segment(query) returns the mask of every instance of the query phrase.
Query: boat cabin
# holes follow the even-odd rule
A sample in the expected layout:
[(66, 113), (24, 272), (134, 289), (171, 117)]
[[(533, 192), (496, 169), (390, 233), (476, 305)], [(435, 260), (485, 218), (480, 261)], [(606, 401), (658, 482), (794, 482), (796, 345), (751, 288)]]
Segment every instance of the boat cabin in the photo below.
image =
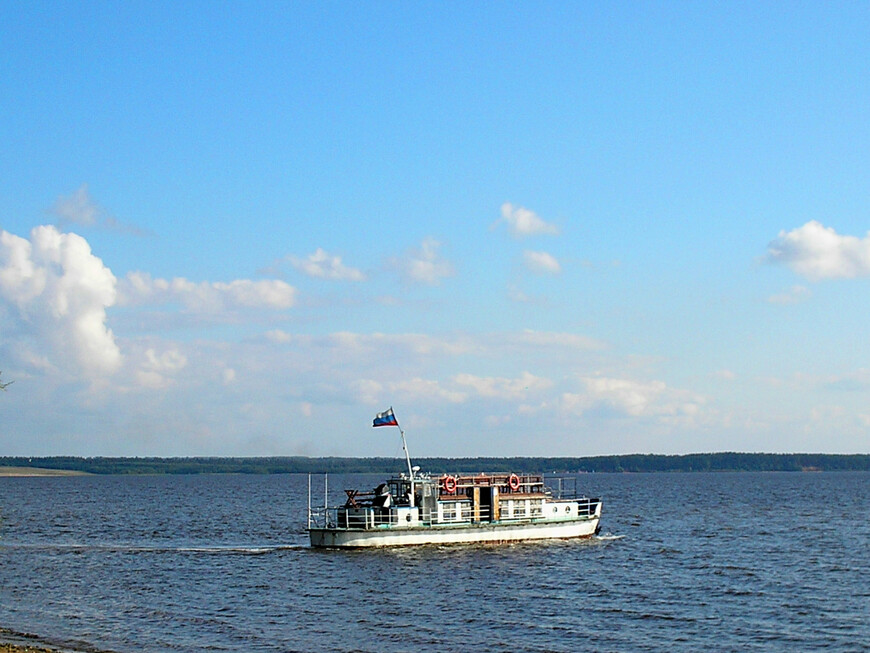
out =
[[(398, 475), (381, 484), (371, 491), (345, 490), (347, 497), (345, 504), (336, 510), (335, 523), (339, 528), (372, 528), (382, 526), (402, 526), (409, 527), (442, 524), (468, 524), (580, 516), (594, 514), (595, 506), (587, 499), (585, 504), (574, 497), (571, 503), (560, 501), (565, 496), (554, 498), (541, 475), (520, 475), (513, 473), (490, 474), (483, 473), (476, 475), (444, 475), (440, 477)], [(545, 503), (549, 509), (546, 516), (544, 512)]]

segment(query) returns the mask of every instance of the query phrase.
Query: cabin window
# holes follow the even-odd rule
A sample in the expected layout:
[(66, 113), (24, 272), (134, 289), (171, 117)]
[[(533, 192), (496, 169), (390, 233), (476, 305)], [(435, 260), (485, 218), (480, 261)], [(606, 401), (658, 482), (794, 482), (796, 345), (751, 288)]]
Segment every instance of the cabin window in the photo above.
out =
[(521, 519), (529, 516), (529, 500), (509, 499), (500, 499), (500, 513), (503, 519)]
[(530, 503), (530, 517), (541, 517), (543, 513), (542, 506), (542, 499), (532, 499)]
[(471, 521), (472, 517), (472, 506), (470, 501), (457, 501), (455, 502), (445, 502), (440, 504), (440, 522), (446, 522)]
[(471, 521), (472, 517), (472, 507), (470, 502), (463, 502), (458, 504), (461, 508), (461, 521)]

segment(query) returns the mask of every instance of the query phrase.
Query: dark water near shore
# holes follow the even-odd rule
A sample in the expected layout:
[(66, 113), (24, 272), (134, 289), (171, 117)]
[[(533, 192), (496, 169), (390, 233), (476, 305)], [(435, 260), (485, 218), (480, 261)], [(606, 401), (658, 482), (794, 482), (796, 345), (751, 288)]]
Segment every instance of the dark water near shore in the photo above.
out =
[[(84, 648), (109, 649), (124, 653), (168, 651), (409, 651), (413, 650), (622, 651), (657, 650), (866, 651), (870, 640), (870, 473), (844, 473), (583, 475), (579, 482), (586, 492), (604, 498), (603, 537), (592, 540), (482, 547), (438, 547), (352, 552), (309, 550), (305, 533), (306, 476), (204, 476), (0, 478), (0, 626)], [(373, 486), (380, 477), (330, 476), (335, 501), (344, 486)], [(322, 501), (321, 479), (315, 479), (317, 501)]]

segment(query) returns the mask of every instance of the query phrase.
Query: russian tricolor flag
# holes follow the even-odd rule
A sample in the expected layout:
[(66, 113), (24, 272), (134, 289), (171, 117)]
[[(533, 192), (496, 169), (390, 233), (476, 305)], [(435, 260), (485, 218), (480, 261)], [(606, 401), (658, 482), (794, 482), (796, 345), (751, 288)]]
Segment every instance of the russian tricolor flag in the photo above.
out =
[(391, 407), (390, 409), (384, 412), (377, 414), (373, 422), (373, 427), (388, 426), (398, 426), (398, 423)]

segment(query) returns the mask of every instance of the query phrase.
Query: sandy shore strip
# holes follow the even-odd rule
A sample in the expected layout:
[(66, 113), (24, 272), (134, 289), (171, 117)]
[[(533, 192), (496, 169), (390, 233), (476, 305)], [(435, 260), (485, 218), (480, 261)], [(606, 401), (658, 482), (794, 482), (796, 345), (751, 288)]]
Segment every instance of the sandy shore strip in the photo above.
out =
[(28, 633), (24, 633), (0, 627), (0, 653), (113, 653), (109, 651), (102, 652), (95, 648), (83, 643), (77, 645), (57, 642)]
[(39, 646), (25, 645), (20, 645), (8, 643), (0, 643), (0, 653), (57, 653), (57, 649), (52, 649)]
[[(75, 476), (90, 475), (85, 472), (66, 470), (29, 467), (18, 467), (0, 466), (0, 477), (34, 477), (57, 476)], [(0, 653), (4, 653), (3, 649), (0, 649)]]

